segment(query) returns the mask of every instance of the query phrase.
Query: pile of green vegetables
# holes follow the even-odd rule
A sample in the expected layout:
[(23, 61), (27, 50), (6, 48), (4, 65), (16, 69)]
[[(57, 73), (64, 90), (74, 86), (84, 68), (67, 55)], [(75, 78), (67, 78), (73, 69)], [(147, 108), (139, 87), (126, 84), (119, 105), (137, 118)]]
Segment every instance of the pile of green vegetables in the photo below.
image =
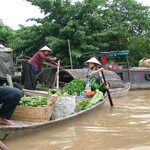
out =
[(65, 84), (64, 89), (63, 87), (64, 92), (70, 94), (68, 95), (72, 95), (76, 93), (77, 95), (81, 95), (80, 94), (85, 88), (85, 81), (83, 79), (75, 78), (70, 82)]
[(84, 100), (79, 103), (79, 108), (80, 110), (84, 110), (84, 109), (88, 108), (89, 104), (90, 104), (90, 100)]
[(25, 106), (36, 107), (44, 107), (48, 105), (48, 98), (43, 96), (23, 96), (19, 102), (20, 103), (17, 105), (21, 106)]
[(100, 101), (104, 99), (104, 96), (102, 92), (97, 89), (96, 88), (96, 93), (92, 98), (90, 101), (90, 102), (89, 106), (93, 105)]
[(79, 106), (80, 110), (83, 110), (91, 106), (96, 104), (98, 102), (102, 100), (103, 100), (104, 96), (102, 92), (97, 89), (96, 92), (96, 94), (91, 98), (93, 99), (89, 100), (80, 101)]
[(53, 94), (59, 96), (69, 96), (69, 94), (65, 92), (63, 92), (59, 89), (53, 89), (55, 88), (51, 89), (50, 90), (51, 94)]
[(62, 90), (58, 89), (52, 88), (54, 89), (50, 89), (51, 94), (60, 95), (62, 95), (61, 91)]

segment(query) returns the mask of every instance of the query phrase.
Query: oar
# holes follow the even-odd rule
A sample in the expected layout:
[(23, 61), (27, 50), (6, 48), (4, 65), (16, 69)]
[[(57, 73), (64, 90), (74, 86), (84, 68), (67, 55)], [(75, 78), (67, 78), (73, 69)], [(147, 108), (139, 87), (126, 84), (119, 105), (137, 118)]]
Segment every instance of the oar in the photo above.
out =
[[(110, 94), (109, 89), (106, 89), (108, 95), (109, 101), (111, 106), (113, 106), (113, 102)], [(107, 86), (106, 80), (104, 75), (103, 71), (101, 71), (103, 78), (105, 86)]]
[(42, 71), (41, 70), (37, 76), (36, 74), (36, 78), (38, 78), (42, 72), (46, 70), (50, 65), (47, 65)]

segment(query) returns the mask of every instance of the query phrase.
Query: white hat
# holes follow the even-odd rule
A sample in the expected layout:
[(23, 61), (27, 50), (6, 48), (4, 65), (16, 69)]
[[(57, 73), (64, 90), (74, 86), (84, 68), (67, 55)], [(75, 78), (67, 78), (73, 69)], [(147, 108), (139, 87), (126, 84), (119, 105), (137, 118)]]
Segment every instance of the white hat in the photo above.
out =
[(52, 52), (52, 50), (46, 46), (44, 46), (44, 47), (39, 50), (42, 51), (48, 51)]
[(91, 58), (85, 62), (85, 65), (88, 65), (88, 63), (93, 63), (101, 66), (102, 64), (94, 57), (92, 58)]

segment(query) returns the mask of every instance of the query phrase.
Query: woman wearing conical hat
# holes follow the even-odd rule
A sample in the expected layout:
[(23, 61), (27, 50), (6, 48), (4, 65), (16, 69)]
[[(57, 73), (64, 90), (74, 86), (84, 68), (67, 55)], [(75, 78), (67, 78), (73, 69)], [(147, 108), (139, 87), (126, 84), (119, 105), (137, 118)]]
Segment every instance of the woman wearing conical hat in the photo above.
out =
[(56, 58), (52, 58), (46, 57), (50, 54), (52, 54), (52, 50), (46, 46), (45, 46), (39, 50), (32, 58), (28, 60), (27, 69), (25, 80), (24, 87), (25, 89), (34, 90), (36, 89), (36, 75), (38, 74), (39, 70), (40, 67), (44, 60), (45, 61), (46, 61), (52, 64), (57, 66), (58, 64), (54, 61), (56, 61)]
[(94, 57), (92, 58), (91, 58), (85, 62), (85, 66), (86, 64), (89, 68), (87, 69), (86, 78), (86, 89), (90, 89), (92, 91), (96, 90), (97, 89), (98, 89), (104, 93), (106, 92), (106, 88), (108, 88), (108, 83), (106, 87), (104, 84), (104, 81), (102, 77), (101, 71), (105, 70), (104, 69), (103, 67), (102, 69), (102, 64)]

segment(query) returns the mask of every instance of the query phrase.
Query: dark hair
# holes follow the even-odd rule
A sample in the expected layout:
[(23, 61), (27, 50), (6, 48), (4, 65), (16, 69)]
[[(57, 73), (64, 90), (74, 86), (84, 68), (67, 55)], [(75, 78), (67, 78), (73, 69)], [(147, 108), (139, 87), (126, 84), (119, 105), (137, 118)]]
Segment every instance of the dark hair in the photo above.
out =
[(6, 41), (4, 39), (0, 38), (0, 43), (6, 44), (5, 43)]

